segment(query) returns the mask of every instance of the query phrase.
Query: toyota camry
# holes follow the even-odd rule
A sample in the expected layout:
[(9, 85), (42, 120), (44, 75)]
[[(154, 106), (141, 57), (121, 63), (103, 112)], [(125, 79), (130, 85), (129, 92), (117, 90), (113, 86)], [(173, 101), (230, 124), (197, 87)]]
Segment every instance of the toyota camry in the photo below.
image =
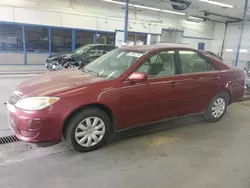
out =
[(61, 71), (43, 74), (26, 81), (18, 86), (10, 97), (7, 103), (9, 124), (16, 136), (21, 140), (35, 143), (60, 142), (63, 136), (70, 147), (75, 150), (81, 152), (92, 151), (103, 145), (111, 133), (151, 123), (193, 114), (203, 114), (206, 121), (213, 122), (220, 120), (226, 112), (228, 105), (238, 101), (243, 97), (245, 82), (244, 71), (236, 68), (231, 68), (220, 60), (205, 52), (181, 46), (167, 45), (153, 45), (151, 46), (133, 46), (116, 49), (93, 61), (82, 69)]

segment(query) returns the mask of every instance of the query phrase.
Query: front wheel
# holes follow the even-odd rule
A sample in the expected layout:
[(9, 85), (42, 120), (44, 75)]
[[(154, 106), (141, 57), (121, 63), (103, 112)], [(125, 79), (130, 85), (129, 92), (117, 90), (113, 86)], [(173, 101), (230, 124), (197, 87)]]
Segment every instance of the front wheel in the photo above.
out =
[(205, 115), (204, 113), (205, 119), (206, 121), (213, 122), (219, 121), (224, 115), (227, 109), (227, 108), (229, 101), (229, 94), (225, 92), (222, 92), (218, 94), (213, 98), (208, 107), (206, 110)]
[(81, 152), (86, 152), (94, 150), (102, 146), (105, 142), (110, 132), (111, 122), (110, 118), (109, 117), (103, 110), (96, 108), (91, 107), (89, 108), (84, 109), (76, 114), (72, 117), (70, 119), (68, 122), (64, 131), (64, 136), (70, 148), (71, 148), (76, 151)]

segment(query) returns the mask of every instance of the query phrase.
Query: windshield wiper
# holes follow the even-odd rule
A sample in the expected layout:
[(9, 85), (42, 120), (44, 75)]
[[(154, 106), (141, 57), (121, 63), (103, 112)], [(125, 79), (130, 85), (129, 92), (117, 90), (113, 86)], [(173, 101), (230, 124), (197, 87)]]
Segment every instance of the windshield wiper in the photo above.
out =
[(84, 69), (81, 70), (85, 73), (91, 74), (98, 77), (107, 78), (107, 76), (105, 75), (100, 74), (102, 73), (96, 73), (96, 72)]
[(84, 69), (83, 70), (84, 73), (88, 73), (93, 75), (98, 76), (98, 72), (97, 74), (96, 72)]

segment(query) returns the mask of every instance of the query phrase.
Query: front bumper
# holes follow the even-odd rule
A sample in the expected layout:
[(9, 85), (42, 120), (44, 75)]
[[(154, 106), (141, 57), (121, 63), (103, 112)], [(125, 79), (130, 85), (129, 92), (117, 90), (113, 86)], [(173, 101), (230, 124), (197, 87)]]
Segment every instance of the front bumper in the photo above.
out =
[(60, 126), (61, 122), (59, 118), (50, 113), (49, 109), (45, 109), (40, 111), (26, 111), (19, 109), (12, 105), (8, 103), (7, 105), (8, 111), (7, 113), (8, 117), (9, 125), (13, 132), (14, 132), (18, 139), (28, 142), (38, 143), (57, 142), (61, 141), (61, 128)]

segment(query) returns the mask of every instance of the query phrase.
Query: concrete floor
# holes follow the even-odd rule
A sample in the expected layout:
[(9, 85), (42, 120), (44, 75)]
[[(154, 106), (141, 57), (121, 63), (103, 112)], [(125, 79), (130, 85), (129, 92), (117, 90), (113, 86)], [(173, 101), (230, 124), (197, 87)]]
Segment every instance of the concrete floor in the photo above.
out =
[(109, 144), (99, 150), (89, 153), (76, 153), (69, 150), (64, 143), (54, 146), (46, 148), (38, 148), (33, 145), (20, 142), (8, 145), (0, 145), (0, 187), (9, 188), (27, 188), (31, 187), (42, 188), (94, 187), (107, 188), (142, 188), (150, 188), (154, 187), (161, 188), (171, 187), (204, 188), (250, 188), (250, 152), (249, 148), (250, 140), (250, 102), (245, 102), (236, 104), (230, 106), (224, 118), (219, 122), (210, 124), (203, 121), (202, 117), (198, 116), (174, 120), (128, 131), (113, 135), (109, 141)]

